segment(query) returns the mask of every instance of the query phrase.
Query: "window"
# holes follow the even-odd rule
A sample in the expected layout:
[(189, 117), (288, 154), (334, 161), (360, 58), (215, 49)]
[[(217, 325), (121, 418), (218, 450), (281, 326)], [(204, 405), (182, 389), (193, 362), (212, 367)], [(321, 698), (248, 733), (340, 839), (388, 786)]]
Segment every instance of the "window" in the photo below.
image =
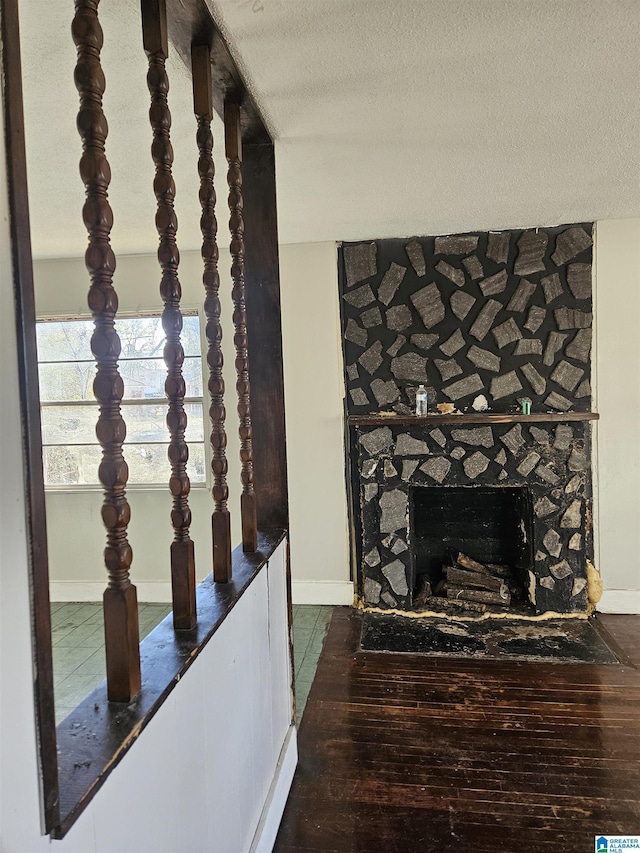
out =
[[(102, 451), (94, 433), (99, 408), (91, 390), (97, 367), (89, 346), (94, 329), (92, 320), (39, 320), (37, 327), (39, 378), (42, 412), (43, 450), (45, 486), (59, 488), (99, 485), (98, 470)], [(170, 476), (167, 449), (169, 433), (165, 420), (167, 409), (164, 385), (166, 370), (163, 357), (164, 335), (160, 316), (118, 317), (116, 326), (122, 345), (119, 367), (124, 383), (122, 413), (127, 426), (124, 454), (129, 467), (129, 485), (164, 485)], [(185, 353), (183, 372), (186, 385), (185, 408), (188, 420), (186, 439), (189, 445), (188, 471), (192, 483), (205, 483), (204, 425), (203, 420), (203, 388), (199, 320), (195, 314), (184, 317), (182, 342)]]

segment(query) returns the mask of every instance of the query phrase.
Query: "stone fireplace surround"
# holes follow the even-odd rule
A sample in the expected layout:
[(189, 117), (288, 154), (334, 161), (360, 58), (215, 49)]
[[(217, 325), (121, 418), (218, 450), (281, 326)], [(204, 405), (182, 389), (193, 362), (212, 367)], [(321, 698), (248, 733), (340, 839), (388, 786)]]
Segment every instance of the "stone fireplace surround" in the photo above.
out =
[[(424, 487), (525, 487), (532, 507), (533, 559), (528, 571), (530, 599), (537, 612), (581, 613), (587, 610), (587, 560), (592, 560), (590, 436), (590, 390), (592, 225), (588, 223), (549, 228), (365, 242), (341, 246), (339, 269), (346, 397), (358, 590), (367, 606), (411, 610), (415, 575), (409, 515), (409, 490)], [(428, 386), (431, 412), (437, 403), (448, 403), (454, 414), (412, 415), (417, 384)], [(521, 398), (530, 397), (532, 416), (519, 416)], [(477, 395), (484, 395), (489, 413), (476, 411)]]
[(433, 416), (380, 426), (361, 424), (357, 428), (362, 534), (361, 584), (365, 605), (387, 609), (411, 610), (415, 579), (409, 513), (409, 488), (424, 486), (526, 486), (530, 492), (533, 515), (533, 563), (529, 568), (529, 595), (536, 612), (579, 613), (587, 611), (586, 561), (593, 559), (591, 511), (590, 427), (586, 419), (551, 421), (523, 416), (515, 422), (504, 423), (505, 418), (484, 416), (484, 423), (474, 423), (473, 416), (444, 417)]

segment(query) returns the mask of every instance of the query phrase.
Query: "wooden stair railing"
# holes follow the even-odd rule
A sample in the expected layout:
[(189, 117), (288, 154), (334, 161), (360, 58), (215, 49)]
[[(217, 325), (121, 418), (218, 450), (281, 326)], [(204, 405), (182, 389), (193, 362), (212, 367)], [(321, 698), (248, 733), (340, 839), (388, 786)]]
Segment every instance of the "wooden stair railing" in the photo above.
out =
[(229, 190), (228, 200), (230, 213), (229, 225), (231, 234), (230, 251), (232, 260), (231, 273), (233, 284), (232, 296), (234, 307), (233, 319), (235, 332), (236, 363), (240, 448), (242, 494), (241, 499), (242, 542), (245, 553), (257, 551), (257, 517), (256, 498), (253, 480), (253, 452), (250, 395), (248, 342), (245, 285), (245, 260), (242, 182), (242, 145), (240, 121), (240, 107), (235, 101), (227, 100), (224, 105), (225, 149), (228, 165), (227, 179)]
[(228, 464), (226, 456), (227, 437), (225, 430), (225, 419), (222, 341), (221, 308), (219, 296), (220, 280), (218, 267), (217, 222), (215, 213), (216, 195), (214, 184), (215, 167), (213, 157), (213, 140), (211, 125), (213, 116), (211, 62), (211, 52), (208, 45), (194, 45), (191, 51), (194, 110), (197, 121), (198, 171), (200, 179), (200, 199), (202, 211), (200, 223), (202, 236), (203, 282), (205, 293), (204, 310), (206, 318), (207, 360), (209, 371), (208, 387), (210, 398), (210, 406), (213, 489), (214, 510), (212, 514), (213, 573), (215, 582), (228, 582), (232, 575), (230, 514), (228, 508), (229, 491), (227, 482)]
[(170, 137), (171, 116), (168, 104), (169, 82), (165, 66), (168, 55), (167, 21), (165, 0), (141, 0), (144, 51), (147, 55), (149, 65), (147, 80), (151, 101), (149, 116), (153, 133), (152, 156), (155, 166), (154, 190), (157, 201), (156, 225), (159, 236), (158, 260), (162, 271), (160, 292), (164, 305), (162, 323), (166, 338), (164, 358), (167, 369), (165, 388), (168, 401), (167, 425), (170, 435), (168, 455), (171, 466), (170, 489), (173, 499), (171, 518), (174, 531), (174, 540), (171, 545), (171, 569), (174, 628), (189, 630), (197, 624), (194, 543), (190, 536), (191, 511), (189, 505), (190, 480), (186, 468), (189, 453), (185, 437), (187, 418), (184, 406), (185, 383), (182, 371), (184, 352), (181, 341), (183, 318), (180, 310), (181, 288), (178, 276), (179, 254), (176, 240), (177, 218), (174, 208), (175, 185), (172, 174), (173, 152)]
[(109, 241), (113, 215), (108, 199), (110, 168), (105, 153), (105, 142), (108, 130), (102, 104), (105, 82), (100, 59), (103, 37), (98, 15), (99, 0), (75, 0), (75, 14), (72, 26), (73, 39), (77, 49), (77, 62), (74, 75), (80, 101), (77, 123), (83, 150), (79, 171), (87, 194), (82, 213), (89, 237), (85, 258), (90, 277), (88, 304), (96, 326), (90, 344), (98, 367), (92, 388), (100, 406), (96, 434), (102, 448), (99, 478), (105, 490), (101, 515), (107, 531), (107, 544), (104, 554), (109, 583), (103, 598), (108, 700), (116, 702), (130, 702), (139, 692), (141, 685), (138, 617), (136, 587), (129, 581), (132, 552), (127, 536), (130, 511), (125, 492), (129, 472), (121, 449), (127, 431), (120, 409), (124, 388), (118, 367), (121, 345), (115, 326), (118, 299), (113, 283), (116, 260)]

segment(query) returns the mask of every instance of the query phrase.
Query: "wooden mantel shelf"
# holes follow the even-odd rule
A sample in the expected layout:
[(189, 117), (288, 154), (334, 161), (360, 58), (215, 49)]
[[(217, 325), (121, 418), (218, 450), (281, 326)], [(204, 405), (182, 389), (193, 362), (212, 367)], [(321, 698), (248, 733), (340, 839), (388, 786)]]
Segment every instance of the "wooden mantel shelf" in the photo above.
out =
[(556, 413), (536, 413), (528, 415), (501, 413), (471, 413), (444, 415), (430, 414), (425, 416), (407, 415), (375, 414), (352, 415), (348, 417), (348, 425), (353, 427), (386, 425), (390, 426), (453, 424), (465, 425), (470, 424), (489, 424), (534, 423), (549, 422), (554, 423), (599, 420), (599, 414), (595, 412), (560, 412)]

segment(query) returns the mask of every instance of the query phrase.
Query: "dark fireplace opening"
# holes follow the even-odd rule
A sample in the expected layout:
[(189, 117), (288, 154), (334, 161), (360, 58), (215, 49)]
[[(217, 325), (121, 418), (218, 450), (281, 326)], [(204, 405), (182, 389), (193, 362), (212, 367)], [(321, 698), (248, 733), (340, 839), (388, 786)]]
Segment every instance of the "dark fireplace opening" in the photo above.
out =
[[(531, 496), (528, 487), (412, 487), (409, 493), (410, 521), (410, 539), (413, 563), (414, 590), (420, 590), (427, 580), (433, 591), (445, 580), (443, 567), (454, 565), (456, 556), (461, 553), (480, 563), (509, 567), (521, 591), (528, 588), (528, 571), (533, 567), (533, 517)], [(515, 600), (523, 597), (515, 593)]]

